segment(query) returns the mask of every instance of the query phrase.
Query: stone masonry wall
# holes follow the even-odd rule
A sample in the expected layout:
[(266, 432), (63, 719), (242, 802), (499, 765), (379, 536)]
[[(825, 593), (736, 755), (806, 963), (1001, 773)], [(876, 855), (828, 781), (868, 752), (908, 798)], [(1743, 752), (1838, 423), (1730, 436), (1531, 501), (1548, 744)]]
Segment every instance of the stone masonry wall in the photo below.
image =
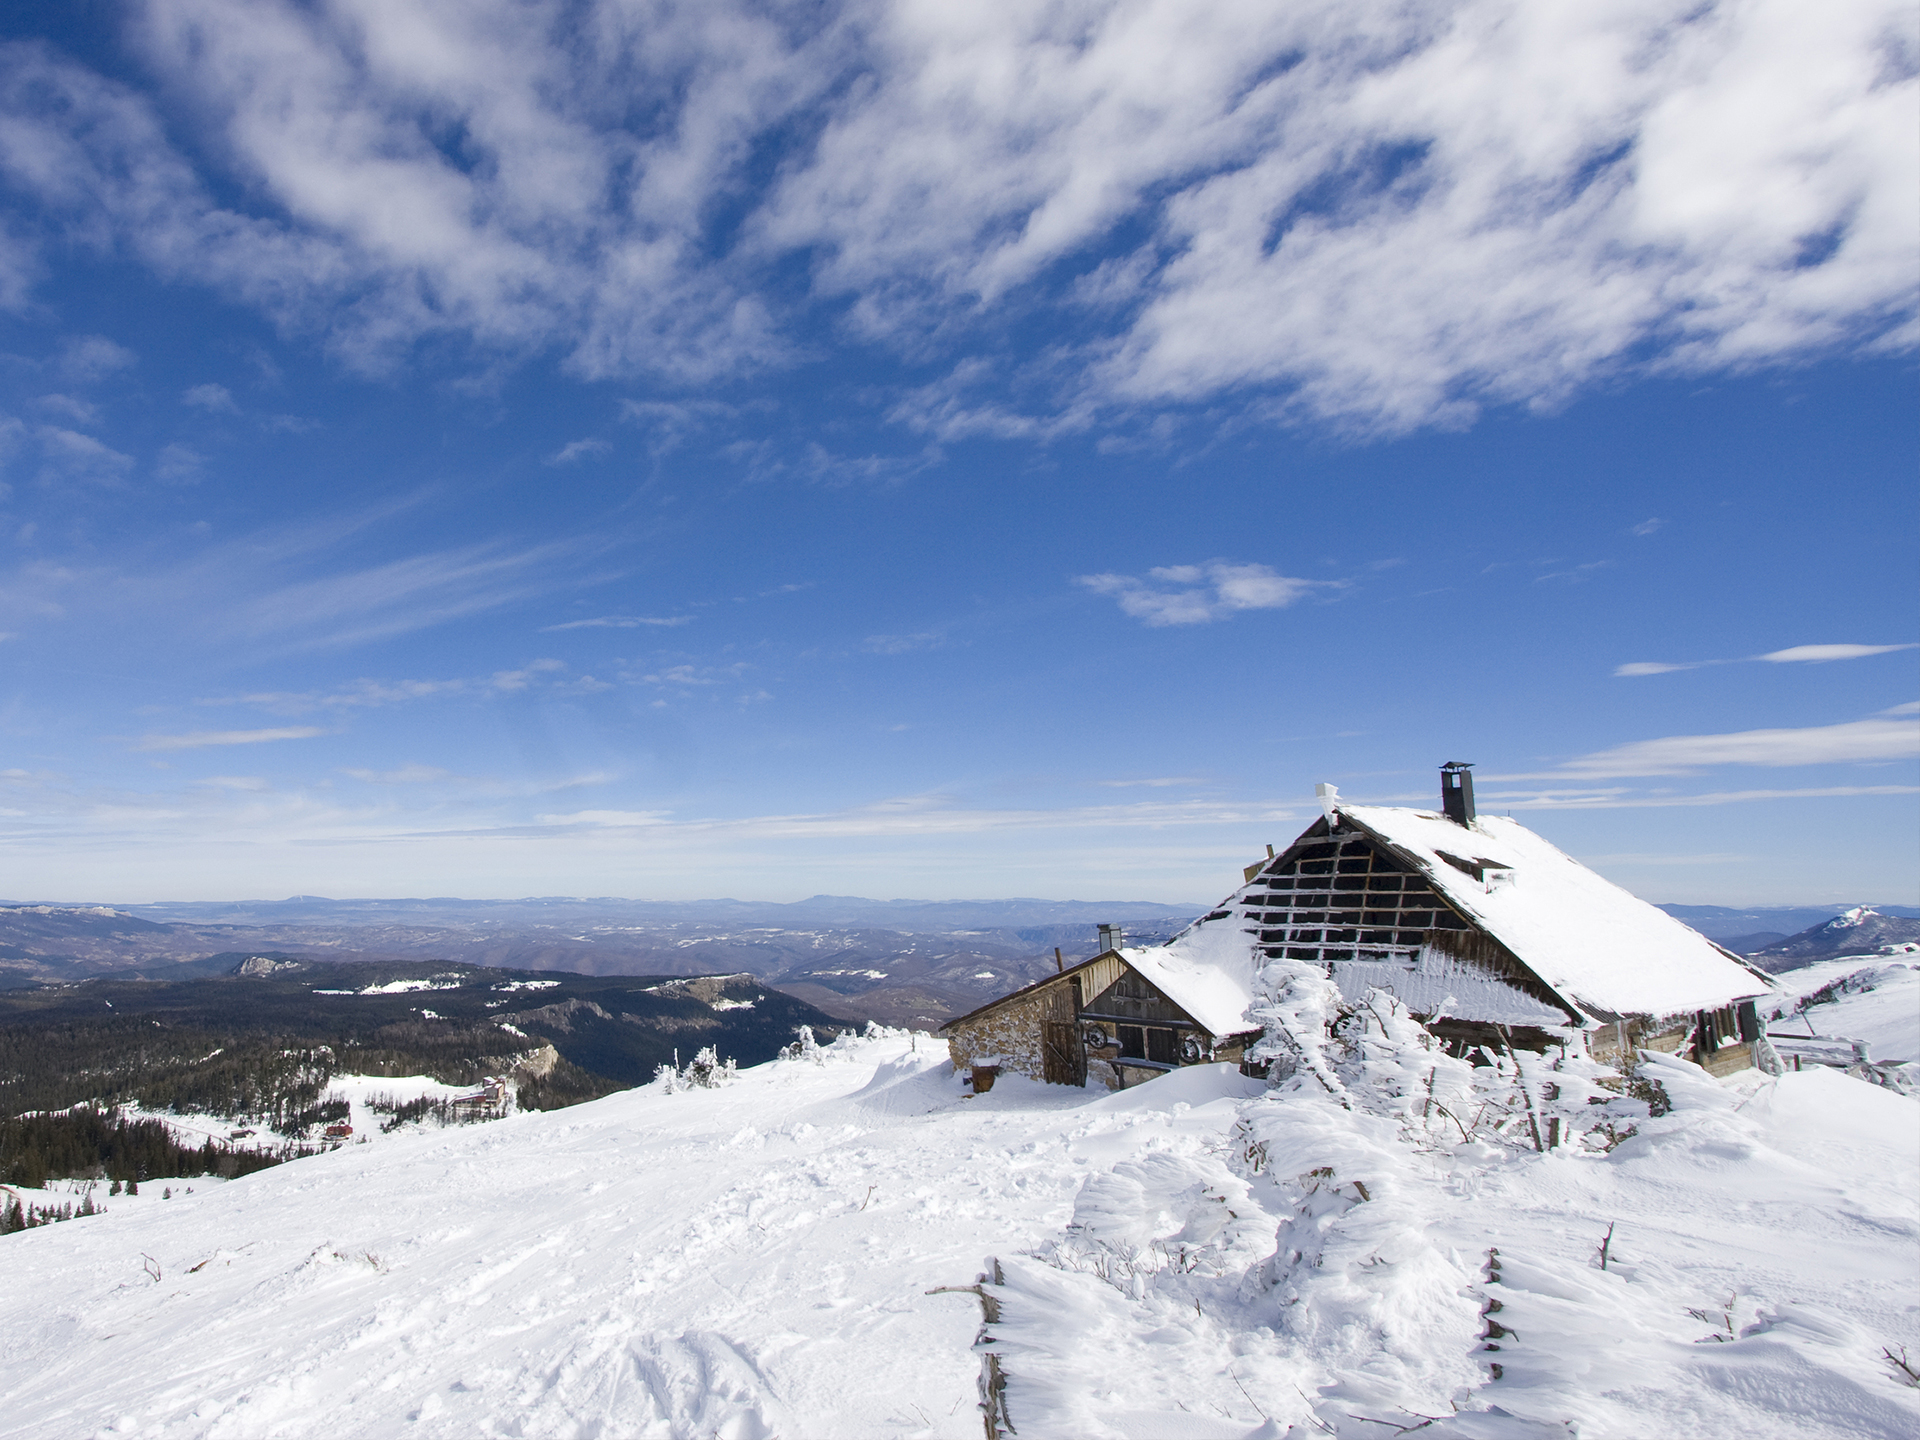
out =
[(1044, 1027), (1047, 1019), (1072, 1019), (1071, 995), (1064, 993), (1064, 985), (1049, 985), (956, 1026), (949, 1033), (949, 1051), (955, 1070), (965, 1070), (979, 1064), (998, 1064), (1004, 1073), (1017, 1073), (1044, 1082)]

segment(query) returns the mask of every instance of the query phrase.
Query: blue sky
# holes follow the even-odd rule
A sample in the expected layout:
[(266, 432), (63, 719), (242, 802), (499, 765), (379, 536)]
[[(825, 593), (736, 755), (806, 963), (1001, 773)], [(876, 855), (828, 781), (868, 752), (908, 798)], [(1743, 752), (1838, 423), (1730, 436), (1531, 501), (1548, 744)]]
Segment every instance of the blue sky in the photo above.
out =
[(1433, 804), (1441, 760), (1476, 761), (1482, 797), (1651, 900), (1733, 904), (1916, 900), (1920, 743), (1914, 379), (1918, 42), (1902, 7), (1660, 4), (1578, 15), (1519, 5), (565, 5), (157, 0), (8, 18), (0, 71), (0, 791), (11, 898), (125, 900), (287, 895), (1042, 896), (1207, 902), (1313, 817), (1316, 780), (1359, 802)]

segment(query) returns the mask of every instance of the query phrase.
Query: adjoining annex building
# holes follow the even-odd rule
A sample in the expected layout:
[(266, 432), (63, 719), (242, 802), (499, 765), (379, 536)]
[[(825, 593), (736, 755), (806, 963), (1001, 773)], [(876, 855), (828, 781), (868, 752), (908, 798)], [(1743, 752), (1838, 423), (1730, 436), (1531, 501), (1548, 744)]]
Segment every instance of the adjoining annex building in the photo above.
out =
[(1601, 877), (1510, 817), (1477, 815), (1469, 765), (1444, 765), (1440, 811), (1342, 805), (1333, 786), (1319, 786), (1323, 814), (1282, 853), (1247, 868), (1243, 887), (1162, 946), (1128, 947), (1102, 926), (1101, 953), (942, 1025), (955, 1067), (975, 1071), (977, 1088), (1001, 1070), (1055, 1083), (1126, 1087), (1183, 1065), (1243, 1060), (1260, 1027), (1246, 1019), (1259, 969), (1281, 957), (1321, 964), (1350, 1002), (1374, 988), (1392, 992), (1455, 1053), (1507, 1046), (1540, 1050), (1574, 1029), (1597, 1059), (1645, 1047), (1688, 1056), (1719, 1076), (1754, 1064), (1762, 1036), (1755, 1001), (1774, 988), (1768, 976), (1684, 924)]

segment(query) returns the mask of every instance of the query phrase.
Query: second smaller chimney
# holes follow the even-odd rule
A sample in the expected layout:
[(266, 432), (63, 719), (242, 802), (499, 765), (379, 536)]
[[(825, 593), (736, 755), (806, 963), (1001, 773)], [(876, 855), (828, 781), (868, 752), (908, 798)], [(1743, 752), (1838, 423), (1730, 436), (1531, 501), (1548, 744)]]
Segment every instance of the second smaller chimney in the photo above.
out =
[(1104, 953), (1110, 950), (1118, 949), (1121, 943), (1121, 931), (1119, 926), (1108, 924), (1099, 924), (1098, 932), (1099, 953)]
[(1447, 762), (1441, 768), (1442, 798), (1443, 811), (1447, 819), (1462, 826), (1471, 826), (1476, 814), (1473, 786), (1471, 774), (1472, 762)]

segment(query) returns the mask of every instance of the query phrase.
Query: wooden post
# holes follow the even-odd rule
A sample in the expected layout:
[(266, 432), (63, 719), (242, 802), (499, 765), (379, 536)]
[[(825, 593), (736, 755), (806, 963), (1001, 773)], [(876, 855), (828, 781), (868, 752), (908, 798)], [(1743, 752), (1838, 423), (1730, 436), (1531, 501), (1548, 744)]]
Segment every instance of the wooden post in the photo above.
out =
[(1064, 963), (1061, 948), (1057, 946), (1055, 947), (1056, 967), (1057, 972), (1062, 972), (1064, 969)]

